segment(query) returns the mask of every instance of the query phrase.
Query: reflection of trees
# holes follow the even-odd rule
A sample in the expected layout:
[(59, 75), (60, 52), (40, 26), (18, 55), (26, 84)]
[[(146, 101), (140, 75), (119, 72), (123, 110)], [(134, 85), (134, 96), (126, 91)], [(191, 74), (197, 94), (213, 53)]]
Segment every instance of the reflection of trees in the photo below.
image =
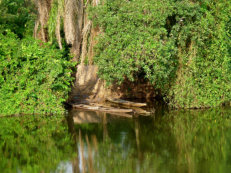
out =
[(78, 155), (79, 155), (77, 146), (78, 144), (77, 135), (75, 130), (74, 119), (73, 121), (73, 116), (70, 114), (71, 115), (67, 116), (66, 117), (68, 128), (68, 130), (71, 135), (74, 142), (74, 150), (76, 154), (75, 155), (72, 161), (72, 169), (73, 173), (79, 173), (79, 160)]
[(136, 141), (138, 156), (139, 160), (141, 158), (140, 143), (140, 131), (139, 122), (136, 118), (134, 121), (135, 126), (134, 126)]
[(50, 172), (56, 170), (61, 161), (64, 161), (71, 158), (72, 143), (68, 134), (67, 128), (63, 121), (63, 117), (49, 116), (22, 116), (24, 117), (2, 118), (0, 120), (1, 125), (0, 130), (0, 168), (1, 172), (16, 172), (20, 171), (25, 172)]
[[(211, 172), (217, 172), (218, 170), (222, 170), (226, 159), (225, 152), (227, 145), (225, 137), (224, 125), (226, 124), (227, 119), (221, 116), (224, 112), (229, 113), (224, 110), (222, 111), (210, 111), (198, 111), (176, 112), (172, 113), (173, 117), (173, 121), (171, 125), (172, 133), (174, 134), (176, 141), (176, 147), (178, 151), (177, 162), (178, 167), (181, 167), (178, 165), (185, 165), (182, 170), (185, 172), (196, 172), (200, 171)], [(183, 172), (180, 169), (179, 172)], [(230, 140), (230, 137), (227, 139)]]
[(101, 124), (94, 123), (73, 125), (76, 132), (81, 131), (81, 134), (77, 134), (79, 150), (82, 154), (80, 163), (84, 164), (84, 169), (79, 169), (79, 172), (108, 172), (112, 173), (123, 172), (137, 172), (141, 173), (158, 172), (217, 172), (225, 170), (225, 166), (227, 161), (228, 145), (231, 145), (231, 134), (229, 135), (225, 130), (230, 128), (230, 122), (228, 118), (229, 111), (205, 111), (193, 111), (181, 112), (171, 111), (164, 116), (148, 117), (143, 118), (141, 117), (131, 120), (123, 120), (108, 122), (108, 115), (101, 115)]
[(103, 128), (103, 137), (104, 141), (107, 140), (108, 135), (107, 124), (107, 114), (105, 113), (103, 113), (102, 118), (103, 116), (102, 120)]

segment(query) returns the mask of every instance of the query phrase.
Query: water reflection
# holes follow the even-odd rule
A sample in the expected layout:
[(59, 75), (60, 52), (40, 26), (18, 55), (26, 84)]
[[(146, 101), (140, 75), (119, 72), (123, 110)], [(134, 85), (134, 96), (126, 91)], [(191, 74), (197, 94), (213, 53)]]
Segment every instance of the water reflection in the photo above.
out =
[(69, 116), (28, 116), (9, 118), (0, 118), (0, 168), (1, 172), (44, 172), (103, 173), (133, 173), (174, 172), (178, 173), (211, 172), (230, 172), (231, 164), (231, 108), (227, 109), (221, 109), (201, 111), (179, 111), (161, 112), (161, 114), (149, 117), (122, 118), (117, 115), (95, 112), (71, 111)]
[(231, 134), (228, 132), (231, 130), (230, 117), (231, 109), (220, 109), (218, 110), (194, 111), (172, 111), (160, 116), (150, 117), (140, 117), (132, 120), (128, 119), (119, 119), (106, 114), (97, 113), (98, 123), (93, 120), (89, 120), (88, 123), (78, 124), (74, 124), (76, 131), (80, 131), (82, 140), (79, 139), (79, 151), (84, 153), (79, 158), (83, 164), (79, 166), (79, 172), (187, 172), (191, 173), (196, 172), (229, 172), (230, 165), (230, 160)]
[(68, 170), (64, 163), (67, 162), (72, 159), (72, 149), (73, 143), (67, 129), (66, 122), (64, 122), (63, 116), (55, 116), (51, 117), (45, 116), (24, 116), (22, 117), (0, 118), (0, 169), (3, 173), (7, 172), (11, 173), (16, 172), (53, 172), (57, 170), (57, 172), (63, 172), (64, 170)]

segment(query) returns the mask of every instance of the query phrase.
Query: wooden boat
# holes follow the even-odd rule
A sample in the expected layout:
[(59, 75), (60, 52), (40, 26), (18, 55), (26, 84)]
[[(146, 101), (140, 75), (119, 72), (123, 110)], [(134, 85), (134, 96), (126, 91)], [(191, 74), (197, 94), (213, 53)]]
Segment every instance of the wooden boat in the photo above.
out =
[(128, 101), (120, 99), (111, 98), (107, 98), (106, 100), (112, 103), (114, 103), (126, 106), (133, 107), (143, 107), (148, 105), (145, 103), (140, 103)]

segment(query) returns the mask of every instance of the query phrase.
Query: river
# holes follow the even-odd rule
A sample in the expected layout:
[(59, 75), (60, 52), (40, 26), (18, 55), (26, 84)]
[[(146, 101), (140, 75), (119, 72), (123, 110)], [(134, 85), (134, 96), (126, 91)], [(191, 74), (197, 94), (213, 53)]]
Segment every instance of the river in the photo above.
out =
[(47, 173), (59, 172), (66, 173), (82, 173), (86, 172), (93, 173), (168, 173), (194, 173), (198, 172), (223, 173), (230, 172), (231, 168), (231, 108), (216, 108), (218, 109), (206, 110), (174, 111), (163, 110), (157, 111), (150, 116), (137, 116), (133, 118), (125, 117), (104, 113), (87, 111), (73, 110), (67, 115), (47, 116), (43, 115), (0, 118), (0, 170), (4, 173), (20, 172)]

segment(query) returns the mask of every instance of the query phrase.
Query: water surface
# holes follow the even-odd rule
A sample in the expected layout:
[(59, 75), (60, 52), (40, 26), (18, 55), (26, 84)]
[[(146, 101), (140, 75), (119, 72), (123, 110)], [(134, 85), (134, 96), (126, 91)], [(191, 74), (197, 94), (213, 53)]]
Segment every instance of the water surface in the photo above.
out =
[(222, 109), (189, 111), (163, 111), (157, 112), (148, 117), (139, 116), (134, 118), (122, 117), (105, 113), (85, 111), (71, 111), (69, 115), (55, 116), (28, 116), (5, 118), (0, 118), (0, 168), (1, 172), (70, 172), (77, 173), (75, 172), (124, 173), (146, 173), (150, 172), (177, 173), (209, 172), (213, 173), (222, 172), (230, 172), (231, 168), (231, 108)]

